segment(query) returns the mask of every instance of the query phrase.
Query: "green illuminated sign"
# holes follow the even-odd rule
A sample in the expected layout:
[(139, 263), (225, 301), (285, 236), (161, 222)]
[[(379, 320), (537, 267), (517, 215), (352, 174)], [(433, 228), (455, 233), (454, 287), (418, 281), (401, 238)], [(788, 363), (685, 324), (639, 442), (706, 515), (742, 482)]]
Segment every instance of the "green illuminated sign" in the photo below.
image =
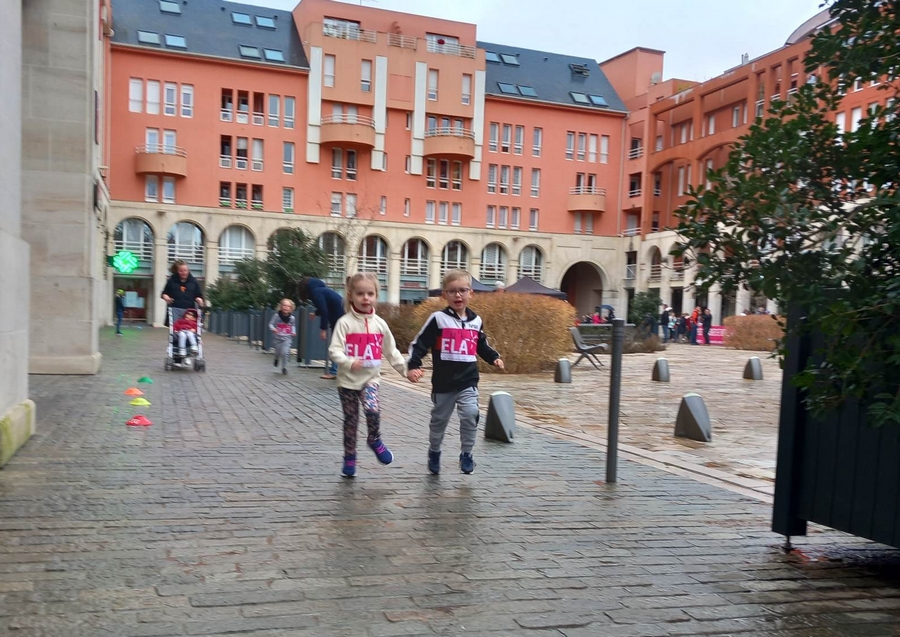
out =
[(136, 256), (131, 251), (119, 251), (112, 259), (112, 266), (120, 273), (125, 274), (129, 274), (138, 268), (140, 262)]

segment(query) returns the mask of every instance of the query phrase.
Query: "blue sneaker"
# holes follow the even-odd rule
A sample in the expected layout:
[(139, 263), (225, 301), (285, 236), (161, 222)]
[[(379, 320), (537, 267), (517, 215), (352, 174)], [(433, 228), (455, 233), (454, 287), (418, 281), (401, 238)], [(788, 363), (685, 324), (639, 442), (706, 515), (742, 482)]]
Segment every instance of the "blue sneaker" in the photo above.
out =
[(473, 457), (471, 453), (461, 453), (459, 463), (460, 469), (463, 473), (467, 474), (471, 474), (473, 472), (476, 465)]
[(434, 451), (428, 450), (428, 468), (429, 472), (433, 475), (438, 475), (440, 471), (440, 465), (441, 451)]
[(345, 477), (351, 478), (355, 476), (356, 470), (356, 454), (352, 455), (345, 455), (343, 464), (342, 473)]
[(386, 465), (389, 464), (393, 461), (394, 457), (392, 453), (380, 439), (376, 439), (371, 443), (369, 443), (370, 448), (373, 450), (379, 462)]

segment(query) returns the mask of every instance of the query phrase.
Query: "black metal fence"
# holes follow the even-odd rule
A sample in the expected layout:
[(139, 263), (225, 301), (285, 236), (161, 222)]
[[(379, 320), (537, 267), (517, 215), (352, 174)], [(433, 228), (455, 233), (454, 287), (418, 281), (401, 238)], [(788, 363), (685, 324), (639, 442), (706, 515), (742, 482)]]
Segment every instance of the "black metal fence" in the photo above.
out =
[[(214, 310), (209, 313), (205, 328), (207, 332), (213, 333), (246, 343), (253, 348), (268, 352), (273, 346), (272, 332), (269, 328), (269, 324), (276, 311), (271, 309), (263, 310), (229, 311)], [(297, 328), (297, 333), (291, 347), (297, 351), (297, 362), (304, 366), (323, 366), (327, 357), (328, 339), (322, 340), (320, 332), (320, 320), (318, 316), (313, 316), (313, 308), (302, 306), (294, 312)]]
[[(792, 377), (804, 369), (824, 342), (822, 334), (788, 338), (784, 368), (772, 530), (788, 537), (806, 535), (807, 522), (813, 522), (892, 546), (900, 548), (900, 427), (893, 424), (875, 428), (867, 420), (867, 405), (863, 402), (852, 402), (822, 418), (814, 418), (803, 405), (803, 393), (791, 383)], [(789, 315), (789, 325), (800, 319), (797, 312)]]

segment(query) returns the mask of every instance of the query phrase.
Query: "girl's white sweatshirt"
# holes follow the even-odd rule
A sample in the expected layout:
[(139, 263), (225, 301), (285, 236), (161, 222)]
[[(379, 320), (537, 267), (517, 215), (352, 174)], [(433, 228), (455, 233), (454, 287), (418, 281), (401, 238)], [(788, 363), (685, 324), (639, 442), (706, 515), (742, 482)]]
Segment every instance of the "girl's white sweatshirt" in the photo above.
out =
[[(368, 384), (377, 384), (380, 380), (380, 373), (383, 356), (404, 377), (407, 373), (407, 366), (403, 354), (397, 349), (395, 340), (386, 322), (374, 313), (362, 314), (352, 308), (337, 321), (329, 348), (329, 356), (338, 365), (337, 386), (348, 389), (359, 390)], [(363, 367), (356, 371), (351, 371), (351, 366), (354, 360), (363, 361)]]

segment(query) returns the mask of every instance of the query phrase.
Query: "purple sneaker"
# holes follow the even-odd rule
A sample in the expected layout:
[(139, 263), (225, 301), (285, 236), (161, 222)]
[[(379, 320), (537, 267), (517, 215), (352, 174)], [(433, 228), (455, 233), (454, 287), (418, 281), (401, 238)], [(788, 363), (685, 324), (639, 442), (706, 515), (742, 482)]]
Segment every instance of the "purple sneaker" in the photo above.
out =
[(386, 465), (391, 463), (394, 458), (393, 454), (379, 438), (369, 443), (370, 448), (373, 450), (379, 462)]
[(343, 464), (342, 473), (345, 477), (351, 478), (355, 476), (356, 470), (356, 458), (355, 454), (353, 455), (345, 455)]

